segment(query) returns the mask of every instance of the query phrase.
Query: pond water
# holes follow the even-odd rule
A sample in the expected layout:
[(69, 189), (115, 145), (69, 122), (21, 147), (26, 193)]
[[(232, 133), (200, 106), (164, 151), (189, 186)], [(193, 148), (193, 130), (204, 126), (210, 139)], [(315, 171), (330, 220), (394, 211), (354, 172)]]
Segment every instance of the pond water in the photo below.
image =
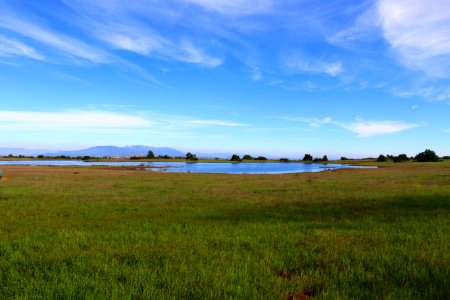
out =
[(0, 165), (18, 165), (41, 166), (103, 166), (126, 167), (139, 167), (149, 171), (168, 172), (203, 173), (247, 174), (278, 174), (291, 173), (314, 172), (318, 172), (337, 169), (372, 168), (374, 167), (356, 166), (337, 164), (325, 164), (309, 163), (305, 164), (296, 162), (282, 163), (275, 162), (233, 163), (218, 163), (210, 162), (206, 163), (198, 162), (98, 162), (74, 160), (23, 160), (19, 161), (0, 161)]

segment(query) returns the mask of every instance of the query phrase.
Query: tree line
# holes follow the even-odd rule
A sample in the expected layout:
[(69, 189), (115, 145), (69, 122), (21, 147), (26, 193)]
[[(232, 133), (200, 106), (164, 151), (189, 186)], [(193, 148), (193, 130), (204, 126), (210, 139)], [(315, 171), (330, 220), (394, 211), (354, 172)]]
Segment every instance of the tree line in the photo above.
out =
[[(413, 161), (422, 162), (434, 162), (439, 161), (442, 159), (450, 159), (450, 156), (443, 156), (441, 159), (433, 150), (427, 149), (425, 151), (421, 152), (414, 156), (409, 157), (405, 154), (400, 154), (396, 156), (388, 154), (380, 154), (376, 160), (378, 162), (386, 162), (390, 161), (397, 162)], [(50, 156), (41, 155), (35, 156), (16, 155), (10, 154), (9, 155), (0, 157), (7, 158), (17, 158), (22, 159), (26, 158), (35, 159), (33, 158), (42, 159), (56, 159), (79, 160), (104, 159), (111, 159), (112, 157), (79, 156), (68, 156), (66, 155)], [(187, 161), (197, 161), (200, 159), (193, 153), (189, 152), (183, 157), (179, 156), (159, 155), (157, 157), (151, 149), (145, 156), (133, 156), (129, 157), (130, 160), (149, 159), (184, 159)], [(229, 160), (233, 162), (252, 161), (266, 161), (269, 159), (264, 156), (258, 156), (254, 157), (250, 154), (246, 154), (241, 157), (237, 154), (233, 154)], [(310, 154), (306, 153), (303, 158), (295, 161), (312, 162), (328, 162), (329, 160), (326, 154), (321, 157), (314, 157)], [(279, 162), (290, 162), (291, 160), (287, 158), (280, 158)], [(340, 160), (352, 160), (349, 158), (345, 157), (341, 157)], [(215, 158), (215, 160), (219, 160), (219, 158)]]
[[(385, 162), (389, 161), (398, 162), (412, 161), (413, 160), (419, 162), (436, 162), (440, 161), (440, 160), (439, 156), (435, 153), (435, 151), (428, 149), (424, 151), (419, 153), (413, 157), (409, 157), (405, 154), (400, 154), (396, 156), (391, 155), (387, 154), (387, 155), (380, 154), (378, 158), (377, 157), (377, 162)], [(450, 157), (444, 155), (443, 159), (445, 159), (450, 158)]]

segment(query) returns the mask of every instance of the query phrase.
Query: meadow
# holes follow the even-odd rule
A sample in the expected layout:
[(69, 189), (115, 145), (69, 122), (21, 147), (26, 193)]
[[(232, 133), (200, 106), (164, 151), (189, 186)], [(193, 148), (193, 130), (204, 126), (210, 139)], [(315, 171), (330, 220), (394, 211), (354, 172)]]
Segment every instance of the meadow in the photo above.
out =
[(380, 169), (360, 169), (278, 175), (239, 175), (155, 173), (130, 169), (105, 167), (49, 167), (3, 166), (4, 176), (0, 183), (0, 299), (57, 298), (70, 299), (221, 299), (225, 298), (244, 299), (450, 299), (450, 161), (435, 163), (384, 163)]

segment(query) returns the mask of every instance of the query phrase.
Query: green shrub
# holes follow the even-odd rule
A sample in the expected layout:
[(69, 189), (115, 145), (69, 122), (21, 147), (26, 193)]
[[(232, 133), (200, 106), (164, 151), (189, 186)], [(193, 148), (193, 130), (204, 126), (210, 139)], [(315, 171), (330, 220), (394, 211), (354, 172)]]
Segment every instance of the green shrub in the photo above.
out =
[(439, 158), (437, 154), (433, 151), (429, 149), (424, 150), (426, 151), (420, 153), (415, 156), (415, 160), (419, 162), (434, 162), (439, 161)]

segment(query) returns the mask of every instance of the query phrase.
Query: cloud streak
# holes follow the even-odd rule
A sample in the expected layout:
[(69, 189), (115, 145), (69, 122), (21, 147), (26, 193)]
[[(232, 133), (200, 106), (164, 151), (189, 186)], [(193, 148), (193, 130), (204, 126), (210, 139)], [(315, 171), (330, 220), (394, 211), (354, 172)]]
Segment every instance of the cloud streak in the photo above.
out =
[(326, 74), (333, 77), (341, 74), (344, 70), (343, 65), (341, 61), (329, 61), (309, 59), (296, 55), (287, 59), (285, 64), (288, 69), (295, 72), (318, 73)]
[(116, 131), (125, 130), (155, 130), (159, 132), (174, 132), (189, 131), (195, 127), (246, 127), (250, 125), (237, 122), (211, 119), (196, 119), (187, 116), (159, 114), (154, 112), (140, 112), (138, 113), (131, 111), (127, 113), (96, 110), (71, 110), (51, 112), (16, 111), (0, 110), (0, 128), (7, 130), (49, 130), (53, 131), (68, 130), (112, 130)]
[(191, 120), (187, 122), (188, 124), (199, 125), (222, 126), (225, 127), (244, 127), (249, 126), (251, 125), (241, 123), (228, 121), (218, 120)]
[[(108, 44), (115, 49), (124, 50), (144, 56), (171, 61), (175, 61), (199, 65), (210, 68), (216, 67), (222, 64), (223, 59), (214, 55), (207, 54), (207, 51), (191, 38), (186, 37), (186, 35), (177, 36), (176, 30), (171, 34), (166, 34), (157, 30), (152, 19), (157, 18), (164, 22), (165, 18), (172, 18), (164, 13), (164, 4), (159, 6), (160, 10), (153, 10), (140, 4), (129, 5), (128, 3), (119, 1), (112, 1), (111, 6), (107, 5), (103, 2), (96, 2), (81, 0), (73, 0), (66, 3), (84, 17), (80, 18), (81, 27), (92, 36)], [(150, 2), (151, 7), (155, 6)], [(174, 9), (173, 14), (177, 14)]]
[(105, 63), (109, 61), (108, 54), (102, 50), (89, 45), (76, 39), (36, 24), (26, 21), (11, 14), (3, 14), (0, 20), (0, 27), (11, 31), (53, 48), (73, 57), (81, 58), (94, 63)]
[(287, 117), (281, 118), (285, 120), (297, 122), (306, 123), (311, 127), (317, 128), (323, 125), (330, 125), (348, 130), (349, 131), (356, 134), (359, 137), (365, 138), (380, 135), (392, 134), (404, 131), (415, 128), (421, 126), (417, 124), (400, 121), (391, 121), (387, 120), (379, 121), (365, 121), (361, 119), (357, 119), (353, 122), (340, 122), (332, 120), (329, 116), (321, 119), (315, 118), (307, 118), (299, 116), (297, 117)]
[(0, 126), (4, 128), (15, 129), (29, 129), (33, 130), (38, 128), (61, 129), (73, 128), (74, 129), (105, 128), (130, 128), (151, 126), (152, 122), (140, 117), (118, 113), (94, 111), (73, 111), (51, 112), (14, 111), (6, 111), (4, 110), (0, 112)]
[(378, 0), (378, 9), (380, 20), (380, 24), (384, 37), (398, 56), (401, 62), (406, 66), (410, 68), (423, 71), (432, 76), (439, 77), (445, 77), (449, 75), (450, 59), (450, 11), (448, 8), (448, 1), (442, 0), (433, 0), (429, 1), (415, 0), (399, 0), (395, 1), (385, 0)]
[(4, 36), (0, 35), (0, 56), (7, 56), (5, 57), (14, 56), (22, 56), (30, 58), (37, 60), (44, 60), (44, 57), (39, 53), (32, 47), (25, 44), (17, 40), (8, 38)]
[(381, 135), (392, 134), (408, 130), (420, 126), (417, 124), (407, 123), (400, 121), (355, 121), (357, 122), (345, 123), (335, 123), (335, 125), (341, 127), (350, 131), (354, 133), (359, 137), (363, 137), (364, 138)]
[(270, 12), (274, 5), (271, 0), (255, 0), (251, 1), (243, 0), (217, 0), (213, 1), (209, 0), (183, 0), (185, 2), (197, 5), (205, 9), (223, 14), (234, 15), (238, 15), (259, 14), (266, 13)]

